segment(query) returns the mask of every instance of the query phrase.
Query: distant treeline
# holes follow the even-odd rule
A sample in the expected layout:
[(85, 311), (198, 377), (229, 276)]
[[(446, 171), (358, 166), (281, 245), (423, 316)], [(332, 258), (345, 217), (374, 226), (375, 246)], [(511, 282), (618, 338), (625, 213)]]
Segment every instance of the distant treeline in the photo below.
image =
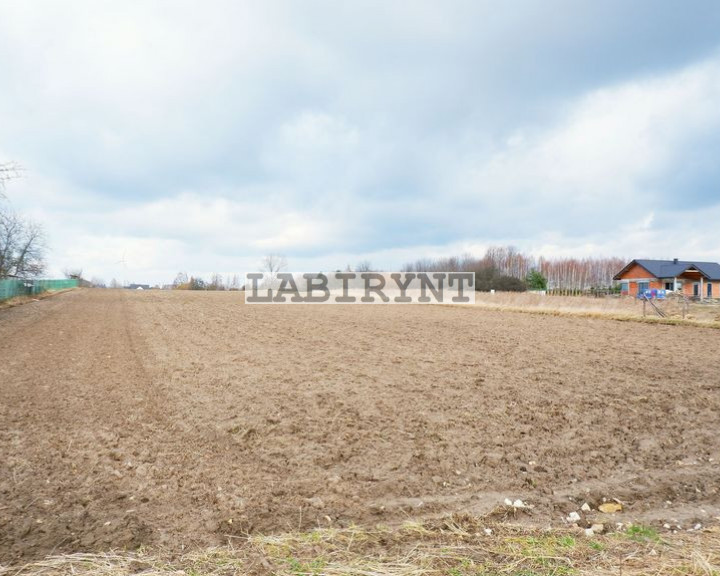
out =
[[(537, 257), (523, 253), (511, 246), (496, 246), (488, 248), (483, 256), (466, 255), (432, 259), (426, 258), (405, 264), (401, 270), (407, 272), (462, 271), (475, 273), (476, 289), (480, 291), (511, 291), (542, 290), (565, 294), (578, 294), (591, 292), (604, 293), (618, 289), (612, 278), (627, 264), (622, 258), (553, 258)], [(183, 290), (243, 290), (242, 278), (237, 275), (223, 277), (216, 273), (207, 280), (180, 271), (171, 284), (162, 287)], [(288, 267), (284, 257), (270, 255), (263, 260), (261, 271), (272, 276)], [(370, 261), (362, 261), (355, 268), (356, 272), (373, 271)]]
[(206, 290), (210, 291), (227, 290), (241, 290), (242, 284), (239, 275), (228, 276), (224, 281), (222, 276), (216, 273), (212, 275), (208, 282), (200, 277), (192, 276), (188, 276), (185, 272), (180, 272), (176, 277), (171, 287), (178, 290)]
[(523, 253), (512, 247), (490, 247), (482, 258), (470, 255), (433, 259), (427, 258), (408, 263), (403, 267), (403, 271), (425, 272), (432, 271), (473, 271), (476, 276), (476, 288), (481, 291), (494, 289), (498, 290), (521, 291), (527, 289), (544, 289), (540, 277), (544, 280), (547, 290), (574, 293), (607, 290), (612, 290), (614, 283), (612, 278), (626, 263), (623, 259), (614, 257), (610, 258), (552, 258), (536, 257)]

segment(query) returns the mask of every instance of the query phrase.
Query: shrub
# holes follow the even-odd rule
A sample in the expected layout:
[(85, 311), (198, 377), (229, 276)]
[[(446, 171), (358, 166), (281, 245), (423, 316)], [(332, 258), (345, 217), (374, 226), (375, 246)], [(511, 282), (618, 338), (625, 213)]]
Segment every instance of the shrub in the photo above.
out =
[(547, 280), (538, 270), (534, 269), (528, 273), (526, 280), (527, 288), (530, 290), (536, 290), (543, 291), (547, 290)]
[(491, 290), (517, 292), (521, 292), (526, 291), (527, 287), (524, 281), (514, 277), (500, 274), (494, 267), (484, 267), (475, 271), (475, 287), (476, 291), (480, 291), (487, 292)]

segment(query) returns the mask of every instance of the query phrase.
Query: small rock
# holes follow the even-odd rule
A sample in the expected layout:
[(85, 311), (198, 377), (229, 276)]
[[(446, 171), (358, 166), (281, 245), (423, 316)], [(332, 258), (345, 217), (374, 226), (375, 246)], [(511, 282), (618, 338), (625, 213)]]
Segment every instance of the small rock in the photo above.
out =
[(664, 525), (663, 523), (663, 528), (667, 529), (671, 529), (671, 525), (667, 523), (665, 523)]
[(612, 514), (616, 512), (622, 511), (622, 505), (618, 503), (614, 502), (607, 502), (599, 506), (599, 510), (604, 513), (608, 514)]
[(513, 504), (512, 500), (508, 498), (505, 498), (504, 503), (504, 505), (508, 506), (512, 506)]
[(574, 512), (570, 512), (566, 519), (568, 522), (573, 523), (577, 522), (581, 520), (581, 517), (577, 512), (573, 511)]
[(586, 502), (581, 506), (581, 510), (584, 512), (590, 512), (591, 510), (591, 509), (590, 505)]
[(493, 532), (492, 529), (488, 528), (485, 528), (484, 531), (485, 534), (489, 536), (492, 535)]
[(591, 537), (595, 535), (595, 533), (592, 528), (586, 528), (584, 531), (585, 536), (587, 537)]
[(512, 506), (516, 508), (526, 508), (526, 505), (522, 500), (518, 499), (513, 502), (512, 501)]
[(591, 525), (591, 529), (595, 534), (599, 534), (603, 533), (605, 529), (604, 524), (598, 523), (597, 524), (593, 524)]

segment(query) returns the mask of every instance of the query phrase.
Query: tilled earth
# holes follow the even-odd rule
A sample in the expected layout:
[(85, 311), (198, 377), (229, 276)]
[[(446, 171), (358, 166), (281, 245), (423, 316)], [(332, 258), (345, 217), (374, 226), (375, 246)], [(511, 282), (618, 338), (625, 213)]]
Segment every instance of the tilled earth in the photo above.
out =
[(78, 290), (0, 312), (0, 564), (38, 558), (49, 554), (159, 545), (172, 548), (213, 545), (248, 532), (277, 532), (317, 526), (390, 523), (455, 513), (481, 515), (493, 511), (507, 498), (528, 502), (532, 510), (505, 510), (514, 520), (557, 525), (586, 501), (595, 510), (604, 498), (622, 501), (624, 509), (612, 516), (581, 512), (581, 523), (638, 521), (687, 527), (717, 523), (720, 505), (720, 330), (434, 306), (245, 306), (240, 293)]

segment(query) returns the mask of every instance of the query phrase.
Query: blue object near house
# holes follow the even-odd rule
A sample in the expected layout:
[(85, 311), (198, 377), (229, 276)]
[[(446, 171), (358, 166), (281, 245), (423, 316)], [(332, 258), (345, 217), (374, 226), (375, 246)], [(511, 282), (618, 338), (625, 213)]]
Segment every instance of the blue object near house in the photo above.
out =
[(637, 298), (642, 299), (666, 299), (666, 290), (662, 289), (647, 289), (638, 293)]

